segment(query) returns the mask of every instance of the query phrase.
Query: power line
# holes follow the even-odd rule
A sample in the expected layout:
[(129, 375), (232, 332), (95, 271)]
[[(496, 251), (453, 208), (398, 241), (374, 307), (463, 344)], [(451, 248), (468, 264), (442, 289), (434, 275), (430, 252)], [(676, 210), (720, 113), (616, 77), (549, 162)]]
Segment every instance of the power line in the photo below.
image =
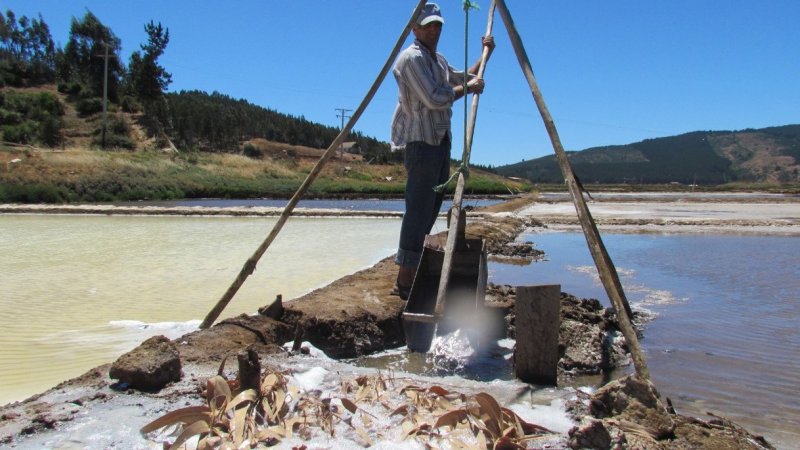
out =
[(105, 51), (103, 55), (95, 55), (104, 58), (104, 79), (103, 86), (102, 123), (101, 146), (104, 150), (106, 146), (107, 113), (107, 100), (108, 78), (108, 61), (109, 57), (117, 57), (113, 54), (109, 56), (109, 44), (105, 42), (101, 41), (99, 43), (104, 46)]
[[(341, 128), (339, 129), (343, 130), (344, 128), (344, 122), (346, 118), (352, 117), (347, 115), (344, 113), (353, 111), (352, 109), (336, 108), (334, 109), (340, 113), (336, 116), (341, 118)], [(343, 156), (344, 150), (344, 141), (340, 146), (340, 159), (344, 160)]]

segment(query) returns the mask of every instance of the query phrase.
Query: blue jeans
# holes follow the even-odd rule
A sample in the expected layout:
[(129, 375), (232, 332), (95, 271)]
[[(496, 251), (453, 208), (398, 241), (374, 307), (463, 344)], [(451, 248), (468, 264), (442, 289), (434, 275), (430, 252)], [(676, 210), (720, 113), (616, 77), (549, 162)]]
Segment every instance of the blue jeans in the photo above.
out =
[(435, 192), (432, 188), (447, 181), (449, 177), (449, 168), (451, 143), (449, 137), (445, 137), (438, 146), (432, 146), (423, 142), (412, 142), (407, 144), (405, 151), (405, 159), (404, 163), (407, 173), (407, 181), (405, 195), (405, 211), (402, 222), (398, 250), (395, 260), (398, 265), (417, 267), (421, 259), (425, 235), (429, 234), (438, 216), (445, 194)]

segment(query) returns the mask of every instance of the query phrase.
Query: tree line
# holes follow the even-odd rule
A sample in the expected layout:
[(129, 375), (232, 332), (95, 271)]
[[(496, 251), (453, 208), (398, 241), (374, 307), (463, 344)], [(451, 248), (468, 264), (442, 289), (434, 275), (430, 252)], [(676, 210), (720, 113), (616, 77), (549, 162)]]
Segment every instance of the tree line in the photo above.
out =
[[(121, 55), (121, 40), (89, 10), (81, 19), (72, 17), (68, 41), (62, 48), (56, 47), (41, 13), (37, 18), (17, 17), (10, 9), (0, 19), (0, 87), (29, 87), (55, 83), (82, 117), (91, 117), (102, 111), (104, 98), (109, 111), (138, 112), (137, 119), (154, 137), (175, 143), (179, 149), (191, 151), (241, 152), (241, 142), (255, 137), (297, 145), (324, 148), (339, 134), (339, 129), (310, 122), (304, 118), (284, 114), (215, 92), (210, 94), (198, 91), (166, 93), (173, 76), (158, 62), (169, 44), (169, 29), (153, 21), (144, 25), (147, 41), (131, 54), (126, 65)], [(62, 143), (64, 107), (57, 98), (47, 92), (29, 93), (4, 89), (0, 93), (0, 140), (57, 147)], [(390, 151), (388, 144), (354, 131), (347, 139), (356, 141), (366, 159), (378, 162), (396, 161), (399, 156)], [(136, 145), (127, 136), (130, 127), (123, 118), (114, 116), (109, 125), (103, 125), (103, 145), (109, 139), (111, 147), (132, 148)], [(99, 136), (101, 129), (93, 132)]]

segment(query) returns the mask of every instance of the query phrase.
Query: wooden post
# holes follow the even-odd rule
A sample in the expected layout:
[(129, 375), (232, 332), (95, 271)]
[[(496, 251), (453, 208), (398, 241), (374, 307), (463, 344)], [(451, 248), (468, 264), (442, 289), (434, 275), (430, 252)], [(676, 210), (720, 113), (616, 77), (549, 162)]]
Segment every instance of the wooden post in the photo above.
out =
[(238, 379), (240, 386), (240, 391), (252, 389), (258, 392), (261, 384), (261, 368), (258, 354), (252, 345), (237, 353), (239, 369)]
[(646, 380), (650, 379), (649, 371), (635, 330), (632, 324), (632, 314), (614, 266), (606, 250), (591, 214), (582, 195), (582, 187), (574, 173), (555, 126), (537, 83), (528, 57), (504, 0), (496, 0), (497, 8), (505, 25), (517, 57), (549, 136), (559, 165), (564, 176), (567, 187), (571, 195), (591, 254), (594, 260), (599, 276), (609, 298), (617, 313), (619, 326), (629, 348), (637, 374), (640, 378)]
[[(443, 315), (446, 301), (445, 297), (448, 289), (453, 256), (458, 238), (463, 238), (463, 232), (460, 237), (453, 226), (461, 224), (461, 220), (466, 220), (462, 209), (462, 202), (466, 179), (464, 170), (468, 167), (475, 124), (477, 117), (477, 111), (480, 95), (473, 92), (472, 106), (466, 127), (465, 143), (462, 158), (462, 166), (458, 175), (451, 208), (450, 227), (447, 238), (440, 282), (437, 294), (434, 316), (438, 318)], [(487, 48), (483, 47), (477, 75), (482, 78), (485, 71), (486, 65), (490, 54)], [(490, 36), (492, 31), (495, 3), (491, 3), (485, 36)]]
[(516, 288), (515, 318), (516, 344), (514, 355), (514, 369), (516, 377), (525, 382), (552, 385), (557, 385), (557, 367), (559, 359), (560, 297), (561, 285), (541, 285), (539, 286), (520, 286)]

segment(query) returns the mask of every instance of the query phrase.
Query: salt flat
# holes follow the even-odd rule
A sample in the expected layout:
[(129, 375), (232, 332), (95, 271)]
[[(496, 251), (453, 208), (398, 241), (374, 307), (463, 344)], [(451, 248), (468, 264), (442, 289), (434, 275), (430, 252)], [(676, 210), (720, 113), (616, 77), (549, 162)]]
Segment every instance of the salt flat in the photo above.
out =
[[(599, 194), (585, 198), (590, 211), (599, 228), (621, 231), (650, 232), (726, 232), (800, 235), (800, 197), (769, 194), (684, 194)], [(579, 225), (574, 205), (568, 196), (543, 193), (538, 201), (517, 211), (518, 214), (540, 220), (551, 228), (570, 229)]]

